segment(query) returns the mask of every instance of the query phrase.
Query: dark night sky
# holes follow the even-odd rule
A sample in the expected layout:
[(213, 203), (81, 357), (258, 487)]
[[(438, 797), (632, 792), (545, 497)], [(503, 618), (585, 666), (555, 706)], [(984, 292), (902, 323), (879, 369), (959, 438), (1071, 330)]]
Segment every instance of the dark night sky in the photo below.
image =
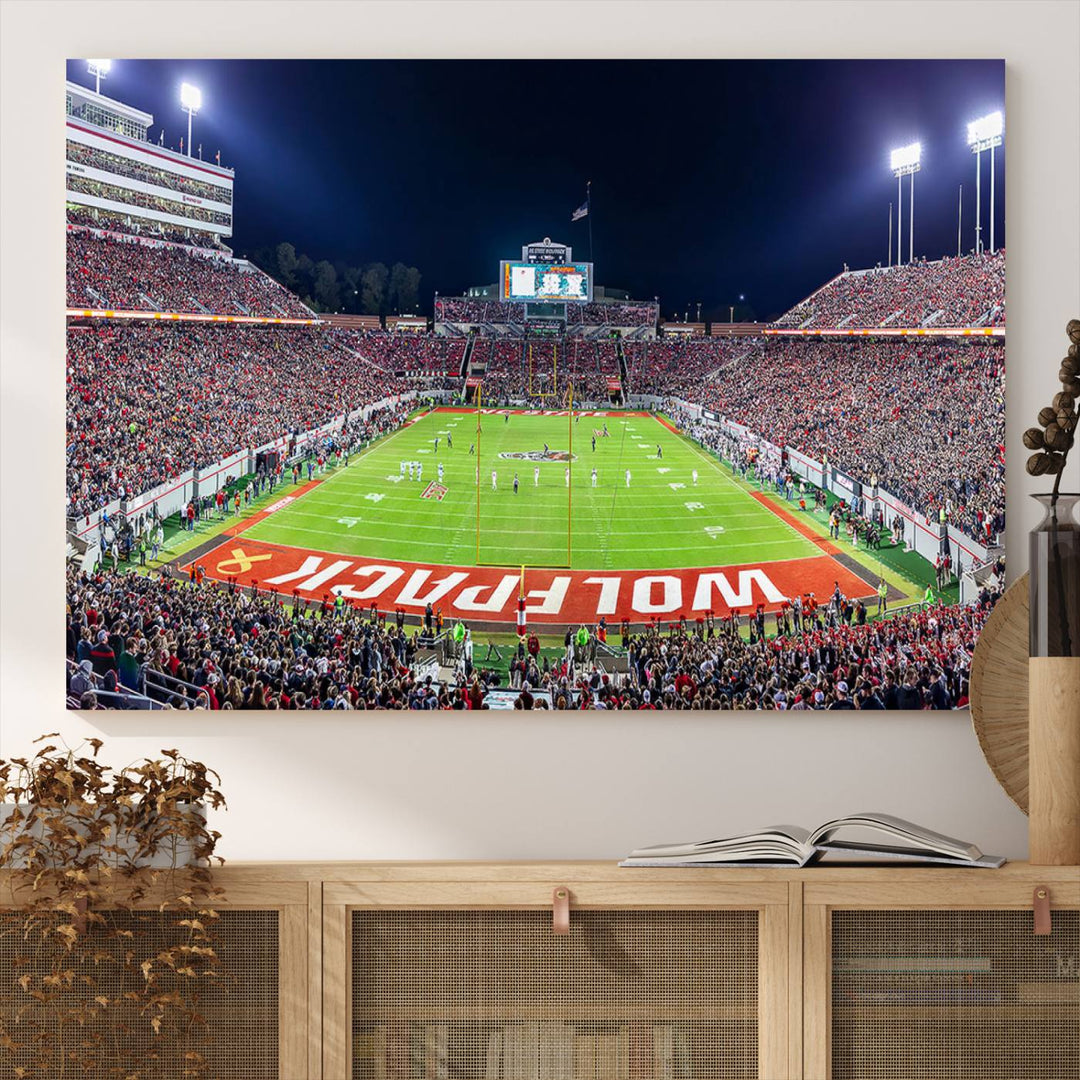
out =
[[(848, 264), (860, 268), (886, 259), (889, 202), (897, 196), (887, 157), (891, 148), (919, 140), (924, 160), (915, 185), (915, 255), (955, 254), (958, 186), (964, 184), (964, 249), (974, 246), (974, 160), (966, 144), (966, 121), (1005, 107), (1003, 61), (116, 61), (101, 91), (154, 114), (153, 142), (163, 125), (166, 145), (177, 148), (187, 122), (177, 103), (179, 83), (191, 80), (204, 92), (194, 140), (209, 160), (220, 147), (223, 163), (236, 169), (234, 250), (240, 254), (287, 239), (313, 257), (354, 263), (403, 261), (421, 268), (423, 305), (429, 310), (433, 289), (448, 295), (496, 279), (498, 259), (519, 257), (522, 243), (548, 236), (574, 245), (576, 259), (588, 257), (588, 228), (568, 221), (592, 179), (596, 282), (627, 289), (639, 299), (659, 294), (666, 318), (700, 299), (709, 315), (745, 294), (759, 319), (786, 309)], [(997, 151), (996, 244), (1004, 244), (1004, 151)], [(67, 77), (92, 86), (83, 61), (71, 61)], [(983, 156), (984, 230), (988, 224), (988, 156)], [(908, 190), (905, 180), (903, 229), (907, 254)]]

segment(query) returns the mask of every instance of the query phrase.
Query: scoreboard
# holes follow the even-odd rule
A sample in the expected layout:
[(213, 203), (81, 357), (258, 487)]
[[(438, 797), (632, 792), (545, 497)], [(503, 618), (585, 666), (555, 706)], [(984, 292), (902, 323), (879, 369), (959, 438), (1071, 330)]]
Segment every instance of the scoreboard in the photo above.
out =
[(593, 296), (592, 263), (578, 263), (556, 264), (501, 261), (500, 266), (500, 300), (505, 301), (549, 301), (590, 302)]

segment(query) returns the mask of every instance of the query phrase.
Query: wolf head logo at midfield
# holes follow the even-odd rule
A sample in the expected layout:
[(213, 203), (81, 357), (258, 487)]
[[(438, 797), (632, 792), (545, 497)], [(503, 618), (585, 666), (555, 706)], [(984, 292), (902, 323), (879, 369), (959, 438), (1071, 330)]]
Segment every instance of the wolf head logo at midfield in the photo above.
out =
[(539, 450), (535, 451), (514, 451), (500, 452), (498, 456), (503, 459), (525, 460), (535, 462), (568, 462), (577, 460), (577, 456), (567, 451)]
[[(487, 708), (504, 699), (525, 707), (635, 709), (952, 709), (966, 706), (974, 646), (1005, 584), (1005, 66), (1000, 60), (788, 61), (335, 61), (329, 97), (325, 61), (290, 61), (292, 78), (262, 60), (202, 61), (189, 72), (207, 95), (186, 139), (166, 106), (177, 61), (116, 61), (103, 91), (86, 60), (67, 63), (65, 162), (67, 371), (65, 628), (67, 705), (81, 709)], [(243, 150), (286, 131), (288, 158), (317, 163), (319, 190), (289, 183), (286, 171), (248, 168)], [(711, 137), (634, 168), (651, 131), (666, 129), (671, 116)], [(582, 123), (578, 88), (604, 78), (606, 98), (630, 103), (633, 125), (592, 109)], [(224, 83), (312, 118), (304, 128), (275, 125), (278, 108), (239, 113)], [(471, 97), (498, 86), (497, 113), (447, 113), (446, 85)], [(778, 139), (794, 109), (811, 119), (806, 141)], [(416, 166), (415, 146), (439, 147), (438, 182)], [(745, 175), (788, 177), (795, 146), (798, 184), (746, 185)], [(382, 122), (407, 100), (396, 139), (380, 139)], [(627, 153), (595, 155), (617, 133)], [(740, 170), (715, 147), (739, 146)], [(546, 108), (550, 84), (565, 109)]]

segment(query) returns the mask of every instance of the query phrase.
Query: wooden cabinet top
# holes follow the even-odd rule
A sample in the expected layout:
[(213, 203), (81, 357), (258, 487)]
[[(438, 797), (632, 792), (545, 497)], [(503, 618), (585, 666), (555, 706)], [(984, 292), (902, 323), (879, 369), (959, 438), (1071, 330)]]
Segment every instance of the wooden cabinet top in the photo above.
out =
[(607, 883), (630, 887), (635, 883), (752, 885), (794, 882), (836, 885), (865, 882), (918, 885), (976, 883), (983, 887), (991, 883), (1075, 885), (1080, 891), (1080, 866), (1035, 866), (1023, 861), (1011, 862), (996, 870), (921, 866), (823, 866), (803, 868), (621, 868), (613, 861), (582, 860), (578, 861), (439, 861), (229, 862), (214, 874), (225, 882), (229, 879), (255, 881), (394, 882), (398, 883), (449, 882), (520, 882), (562, 884)]

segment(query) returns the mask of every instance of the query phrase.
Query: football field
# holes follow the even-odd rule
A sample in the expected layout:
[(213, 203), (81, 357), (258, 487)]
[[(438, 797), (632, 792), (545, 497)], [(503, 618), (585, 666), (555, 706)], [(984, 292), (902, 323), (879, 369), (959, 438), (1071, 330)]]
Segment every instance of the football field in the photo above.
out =
[(413, 611), (438, 602), (454, 614), (490, 622), (513, 622), (521, 595), (531, 622), (579, 622), (604, 616), (640, 622), (658, 617), (752, 610), (760, 602), (773, 611), (788, 597), (811, 590), (823, 601), (838, 583), (846, 595), (869, 597), (877, 581), (874, 570), (827, 539), (809, 516), (733, 477), (729, 468), (675, 431), (663, 418), (643, 412), (551, 412), (443, 407), (423, 414), (350, 460), (349, 465), (309, 484), (285, 484), (272, 505), (226, 531), (230, 539), (199, 554), (210, 577), (258, 584), (316, 599), (340, 594), (353, 603)]
[[(572, 429), (569, 417), (522, 413), (484, 414), (478, 436), (476, 412), (437, 410), (392, 435), (301, 498), (246, 531), (250, 538), (346, 554), (450, 565), (565, 566), (580, 569), (660, 569), (742, 564), (819, 555), (816, 546), (747, 494), (721, 464), (650, 415), (576, 415)], [(421, 478), (410, 480), (401, 462), (421, 464)], [(549, 461), (505, 455), (543, 455), (547, 445)], [(445, 493), (429, 490), (431, 483), (445, 487)], [(569, 453), (573, 438), (573, 461), (560, 457)]]

